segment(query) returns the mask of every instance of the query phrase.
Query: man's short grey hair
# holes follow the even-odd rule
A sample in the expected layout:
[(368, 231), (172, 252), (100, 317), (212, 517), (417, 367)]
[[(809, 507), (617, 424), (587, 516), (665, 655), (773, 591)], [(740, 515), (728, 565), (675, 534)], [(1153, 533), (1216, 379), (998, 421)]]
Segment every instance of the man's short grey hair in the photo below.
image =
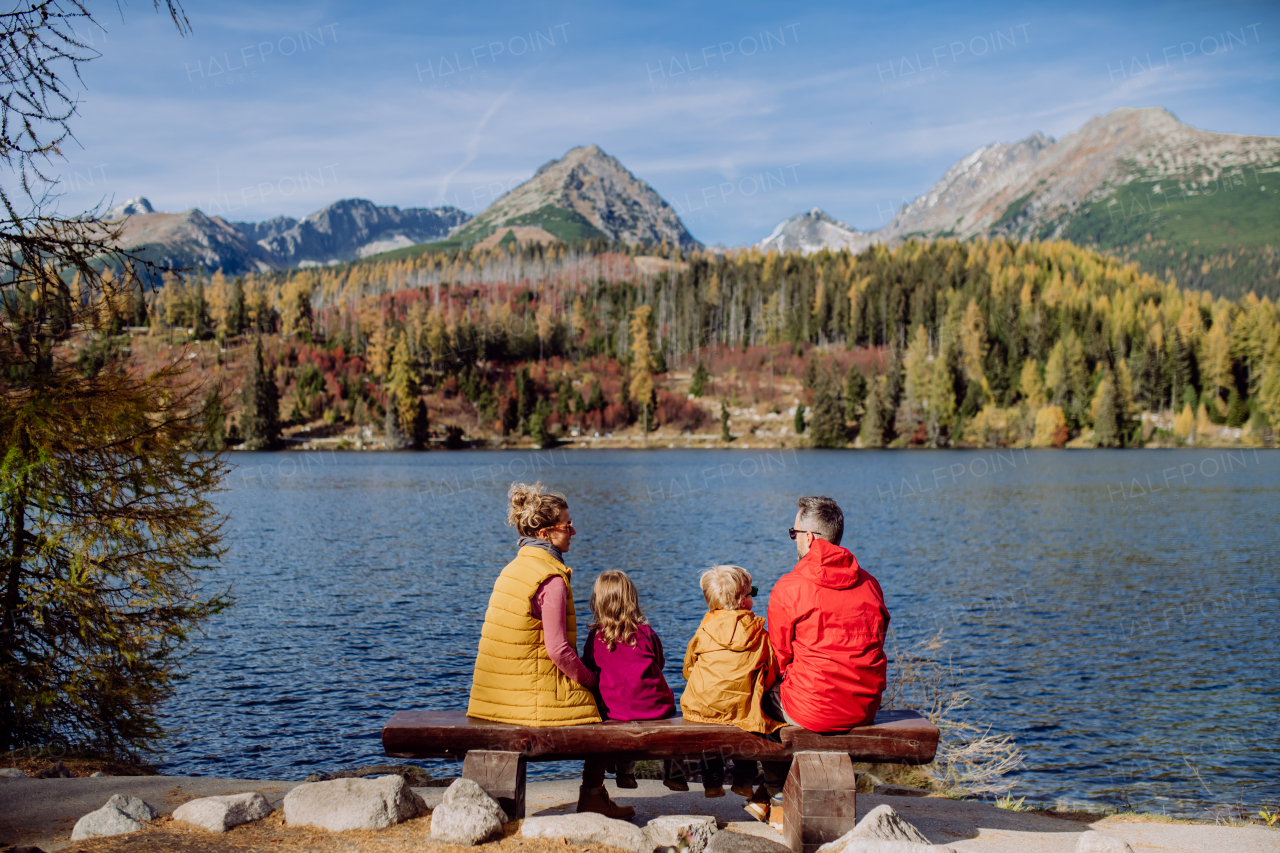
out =
[(839, 545), (843, 536), (844, 522), (842, 510), (834, 500), (825, 496), (806, 496), (798, 499), (797, 503), (800, 512), (799, 521), (801, 528), (812, 532), (834, 545)]

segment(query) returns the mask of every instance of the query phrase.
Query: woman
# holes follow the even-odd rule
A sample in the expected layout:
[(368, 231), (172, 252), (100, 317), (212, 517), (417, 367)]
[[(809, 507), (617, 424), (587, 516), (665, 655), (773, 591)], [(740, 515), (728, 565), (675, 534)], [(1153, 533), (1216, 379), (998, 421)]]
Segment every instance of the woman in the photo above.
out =
[[(467, 715), (504, 723), (531, 726), (563, 726), (602, 722), (593, 693), (598, 677), (583, 664), (576, 651), (576, 618), (570, 585), (573, 571), (563, 563), (563, 553), (568, 551), (575, 531), (564, 496), (548, 492), (540, 482), (531, 485), (513, 484), (509, 492), (508, 523), (520, 533), (518, 556), (501, 571), (490, 599), (483, 626)], [(613, 804), (604, 786), (606, 758), (586, 759), (577, 810), (623, 819), (634, 816), (634, 808)]]

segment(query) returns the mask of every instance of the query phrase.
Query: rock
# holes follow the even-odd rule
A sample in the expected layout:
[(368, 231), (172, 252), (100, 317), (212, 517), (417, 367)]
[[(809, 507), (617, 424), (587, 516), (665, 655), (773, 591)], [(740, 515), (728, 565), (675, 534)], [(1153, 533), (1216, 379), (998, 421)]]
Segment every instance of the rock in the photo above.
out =
[(343, 779), (301, 784), (288, 793), (283, 802), (286, 823), (290, 825), (309, 825), (333, 831), (386, 828), (417, 816), (427, 809), (425, 802), (411, 790), (401, 776), (385, 776), (378, 779)]
[(1076, 853), (1133, 853), (1132, 848), (1122, 838), (1093, 830), (1089, 830), (1081, 835), (1077, 844)]
[(96, 771), (90, 775), (90, 778), (103, 778), (107, 776), (106, 772), (100, 771)]
[(440, 805), (433, 810), (430, 834), (432, 840), (464, 846), (473, 846), (499, 835), (509, 818), (498, 803), (484, 791), (478, 783), (470, 779), (458, 778), (447, 790)]
[(246, 792), (238, 794), (207, 797), (192, 800), (178, 807), (173, 813), (173, 820), (190, 824), (217, 833), (225, 832), (234, 827), (264, 818), (272, 812), (272, 808), (263, 795), (257, 792)]
[[(877, 839), (863, 836), (850, 838), (839, 850), (843, 853), (956, 853), (955, 849), (948, 846), (936, 846), (906, 841)], [(825, 845), (821, 849), (834, 846), (843, 842), (847, 835), (836, 842)]]
[(791, 853), (786, 845), (765, 837), (732, 831), (724, 831), (715, 833), (706, 849), (705, 853)]
[(714, 816), (671, 815), (656, 817), (648, 822), (644, 828), (644, 832), (653, 847), (677, 847), (681, 841), (687, 838), (687, 853), (703, 853), (718, 830)]
[(76, 829), (72, 829), (72, 840), (77, 841), (88, 838), (100, 838), (107, 835), (122, 835), (144, 829), (148, 826), (119, 810), (118, 803), (128, 805), (127, 799), (134, 799), (146, 806), (138, 797), (123, 798), (117, 793), (113, 798), (109, 799), (105, 806), (92, 812), (76, 821)]
[(929, 795), (929, 790), (907, 786), (883, 784), (878, 784), (873, 786), (873, 793), (876, 795), (899, 796), (924, 797)]
[(33, 778), (41, 779), (54, 778), (73, 778), (74, 774), (64, 766), (60, 760), (53, 764), (37, 772)]
[(521, 834), (527, 838), (563, 839), (570, 844), (600, 844), (617, 848), (633, 853), (653, 853), (653, 846), (641, 829), (627, 822), (608, 818), (597, 813), (576, 813), (562, 816), (549, 816), (528, 818), (522, 823)]
[(105, 807), (115, 808), (123, 814), (137, 821), (147, 821), (154, 820), (157, 816), (156, 810), (140, 798), (130, 795), (115, 794), (109, 799)]
[(931, 843), (928, 838), (886, 803), (876, 807), (859, 821), (849, 835), (889, 841), (903, 841), (927, 845)]
[(27, 778), (26, 773), (19, 768), (15, 767), (11, 768), (0, 768), (0, 778)]
[(353, 769), (341, 770), (330, 773), (312, 773), (305, 778), (303, 782), (314, 782), (345, 778), (360, 778), (372, 776), (397, 775), (404, 777), (411, 787), (430, 787), (434, 781), (429, 773), (422, 768), (412, 765), (389, 765), (382, 764), (357, 767)]

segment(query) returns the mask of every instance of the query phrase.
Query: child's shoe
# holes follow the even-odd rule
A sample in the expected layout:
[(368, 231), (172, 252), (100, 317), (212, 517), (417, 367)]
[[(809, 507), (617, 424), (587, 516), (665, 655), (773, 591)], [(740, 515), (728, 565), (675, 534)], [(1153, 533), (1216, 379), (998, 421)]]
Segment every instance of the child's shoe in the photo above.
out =
[(780, 834), (784, 832), (784, 811), (782, 803), (781, 805), (782, 796), (778, 795), (775, 799), (776, 804), (771, 804), (769, 812), (768, 824)]
[(719, 798), (725, 796), (725, 791), (722, 785), (712, 785), (710, 786), (704, 785), (704, 798)]
[(762, 822), (768, 822), (770, 807), (770, 797), (766, 789), (762, 784), (754, 793), (744, 808), (755, 819)]
[(737, 783), (736, 778), (733, 785), (732, 785), (730, 790), (737, 795), (751, 798), (753, 794), (753, 786), (748, 782)]
[(617, 788), (624, 789), (634, 789), (638, 788), (638, 784), (636, 778), (633, 774), (627, 774), (622, 772), (618, 772), (615, 777), (615, 783)]
[(745, 810), (759, 821), (768, 823), (780, 833), (783, 827), (783, 792), (770, 796), (765, 787), (761, 786), (752, 797), (751, 801), (746, 805)]
[(690, 790), (688, 783), (682, 778), (669, 778), (663, 780), (664, 786), (673, 791), (680, 792), (686, 792)]

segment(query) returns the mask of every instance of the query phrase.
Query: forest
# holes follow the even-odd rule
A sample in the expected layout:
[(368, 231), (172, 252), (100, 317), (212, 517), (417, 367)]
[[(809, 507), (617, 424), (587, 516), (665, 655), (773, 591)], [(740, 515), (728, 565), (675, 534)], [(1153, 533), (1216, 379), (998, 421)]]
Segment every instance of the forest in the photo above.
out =
[[(542, 445), (582, 431), (712, 430), (730, 441), (729, 410), (795, 414), (791, 443), (816, 447), (951, 446), (1127, 446), (1238, 442), (1269, 446), (1280, 412), (1280, 315), (1268, 297), (1217, 298), (1141, 271), (1138, 266), (1063, 241), (990, 240), (917, 242), (850, 253), (780, 254), (750, 249), (685, 254), (669, 246), (623, 249), (600, 242), (522, 246), (511, 239), (485, 250), (398, 253), (354, 263), (228, 279), (220, 273), (169, 274), (155, 290), (123, 292), (110, 304), (116, 330), (147, 328), (150, 349), (207, 342), (228, 399), (217, 440), (250, 447), (276, 446), (285, 427), (312, 424), (334, 436), (349, 428), (377, 425), (396, 447), (531, 440)], [(104, 337), (82, 355), (88, 366), (138, 342)]]

